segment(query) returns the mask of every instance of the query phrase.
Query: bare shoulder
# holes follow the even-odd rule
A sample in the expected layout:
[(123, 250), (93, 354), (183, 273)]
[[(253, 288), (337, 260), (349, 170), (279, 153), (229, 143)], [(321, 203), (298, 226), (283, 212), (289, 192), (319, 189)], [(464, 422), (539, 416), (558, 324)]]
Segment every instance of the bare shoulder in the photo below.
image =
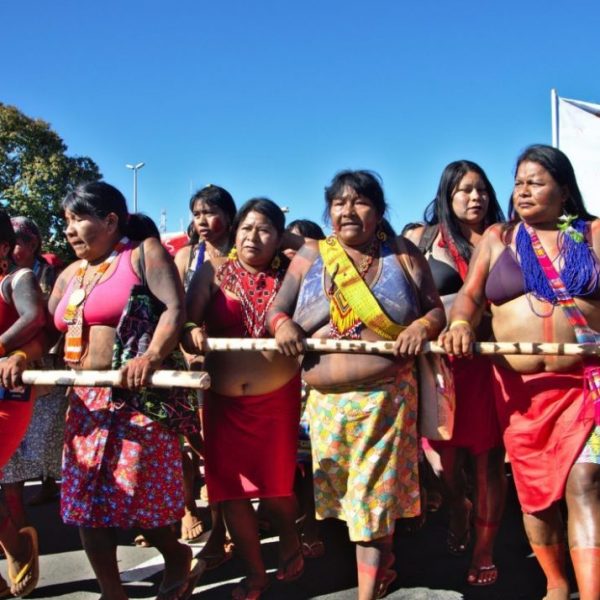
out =
[(418, 225), (405, 231), (402, 237), (411, 241), (413, 244), (418, 245), (424, 233), (425, 229), (425, 225)]
[(186, 265), (189, 260), (192, 249), (192, 245), (186, 245), (178, 250), (175, 255), (174, 259), (176, 264), (178, 265), (182, 264)]

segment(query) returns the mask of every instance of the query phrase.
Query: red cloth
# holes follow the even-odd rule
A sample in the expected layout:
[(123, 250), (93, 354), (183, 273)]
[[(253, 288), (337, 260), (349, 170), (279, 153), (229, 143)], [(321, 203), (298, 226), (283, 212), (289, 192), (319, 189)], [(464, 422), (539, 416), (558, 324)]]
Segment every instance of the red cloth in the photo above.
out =
[(0, 470), (7, 463), (21, 442), (27, 430), (32, 415), (34, 404), (34, 398), (33, 391), (31, 391), (27, 400), (6, 400), (0, 399)]
[(476, 355), (471, 358), (464, 358), (450, 357), (456, 392), (456, 410), (453, 436), (451, 440), (445, 441), (430, 441), (431, 446), (437, 451), (445, 447), (467, 448), (473, 455), (477, 455), (502, 445), (502, 437), (495, 404), (493, 367), (490, 358), (485, 356)]
[(580, 453), (594, 425), (594, 405), (585, 398), (583, 377), (581, 369), (563, 373), (550, 373), (522, 374), (494, 365), (494, 372), (497, 384), (494, 388), (500, 425), (504, 430), (504, 441), (512, 466), (514, 479), (522, 510), (527, 513), (534, 513), (545, 509), (563, 497), (567, 478), (572, 466)]
[(204, 394), (203, 410), (205, 475), (210, 502), (245, 498), (290, 496), (293, 492), (300, 407), (301, 382), (299, 373), (282, 387), (272, 392), (263, 395), (230, 397), (221, 395), (209, 390)]

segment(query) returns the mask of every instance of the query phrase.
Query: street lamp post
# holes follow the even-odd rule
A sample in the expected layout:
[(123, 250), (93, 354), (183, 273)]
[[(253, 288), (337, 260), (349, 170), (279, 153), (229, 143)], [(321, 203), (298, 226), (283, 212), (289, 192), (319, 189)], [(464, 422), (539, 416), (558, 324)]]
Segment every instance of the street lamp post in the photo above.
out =
[(125, 164), (126, 168), (133, 170), (134, 178), (133, 185), (133, 189), (134, 213), (138, 213), (137, 190), (137, 176), (138, 170), (142, 168), (145, 164), (144, 162), (140, 162), (134, 165), (130, 164)]

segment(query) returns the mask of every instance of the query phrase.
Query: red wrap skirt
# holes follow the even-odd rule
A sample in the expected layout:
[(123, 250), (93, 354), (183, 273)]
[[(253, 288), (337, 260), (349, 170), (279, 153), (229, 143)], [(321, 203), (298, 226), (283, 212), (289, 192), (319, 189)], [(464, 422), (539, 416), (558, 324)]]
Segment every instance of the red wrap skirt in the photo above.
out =
[(33, 412), (34, 402), (34, 393), (31, 387), (23, 388), (23, 394), (15, 394), (20, 397), (13, 399), (7, 394), (5, 398), (0, 399), (0, 470), (6, 464), (19, 446), (27, 430)]
[(544, 510), (563, 497), (567, 479), (571, 469), (589, 436), (594, 425), (594, 405), (586, 398), (582, 369), (561, 373), (549, 373), (523, 374), (494, 365), (496, 403), (506, 449), (512, 465), (514, 479), (522, 510), (528, 514)]
[(229, 397), (210, 391), (205, 392), (203, 407), (203, 419), (205, 475), (210, 502), (245, 498), (290, 496), (293, 492), (300, 407), (301, 382), (299, 373), (282, 387), (269, 393), (261, 395)]
[(466, 448), (475, 456), (502, 445), (502, 437), (496, 409), (494, 393), (494, 381), (493, 366), (489, 357), (476, 355), (471, 358), (451, 357), (451, 366), (454, 378), (456, 394), (456, 409), (454, 427), (452, 439), (445, 441), (430, 441), (430, 446), (439, 451), (445, 447)]

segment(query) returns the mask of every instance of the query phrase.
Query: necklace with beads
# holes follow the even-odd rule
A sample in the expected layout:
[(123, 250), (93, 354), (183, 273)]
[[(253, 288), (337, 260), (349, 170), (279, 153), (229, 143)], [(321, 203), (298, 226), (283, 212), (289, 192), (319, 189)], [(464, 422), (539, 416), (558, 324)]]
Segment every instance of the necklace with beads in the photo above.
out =
[(96, 285), (117, 257), (129, 245), (129, 239), (124, 236), (115, 246), (111, 253), (97, 268), (87, 283), (83, 282), (90, 263), (84, 259), (81, 263), (75, 275), (73, 287), (63, 315), (63, 320), (68, 326), (65, 338), (65, 361), (78, 364), (83, 352), (83, 311), (86, 300)]

